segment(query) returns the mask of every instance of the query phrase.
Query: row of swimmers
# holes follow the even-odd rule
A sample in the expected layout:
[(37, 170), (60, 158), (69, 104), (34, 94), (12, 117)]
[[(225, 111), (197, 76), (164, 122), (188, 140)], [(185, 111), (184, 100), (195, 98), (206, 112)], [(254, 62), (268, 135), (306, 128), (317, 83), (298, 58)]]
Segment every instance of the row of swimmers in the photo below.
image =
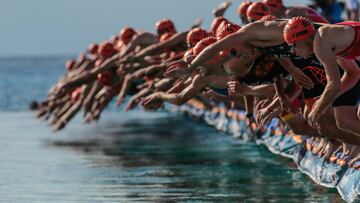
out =
[(261, 2), (242, 2), (237, 11), (243, 24), (237, 24), (222, 16), (232, 3), (224, 2), (212, 12), (215, 16), (209, 31), (201, 27), (201, 21), (196, 22), (183, 32), (177, 32), (174, 22), (168, 18), (155, 23), (156, 33), (137, 31), (130, 27), (123, 28), (118, 35), (98, 44), (91, 43), (85, 53), (81, 53), (76, 60), (72, 59), (66, 62), (67, 73), (50, 88), (46, 101), (32, 103), (32, 107), (37, 113), (37, 117), (48, 120), (55, 130), (63, 129), (77, 113), (83, 110), (83, 116), (86, 124), (97, 120), (115, 96), (117, 106), (127, 102), (124, 108), (127, 112), (140, 104), (145, 110), (153, 111), (163, 107), (165, 102), (177, 105), (182, 105), (194, 99), (202, 102), (205, 109), (223, 103), (230, 109), (240, 109), (246, 111), (246, 118), (248, 126), (266, 127), (273, 118), (278, 117), (295, 134), (313, 136), (306, 146), (327, 160), (360, 168), (360, 110), (358, 106), (360, 96), (360, 67), (356, 58), (360, 56), (360, 22), (347, 21), (335, 24), (331, 24), (314, 10), (305, 6), (285, 7), (282, 0), (265, 0)]

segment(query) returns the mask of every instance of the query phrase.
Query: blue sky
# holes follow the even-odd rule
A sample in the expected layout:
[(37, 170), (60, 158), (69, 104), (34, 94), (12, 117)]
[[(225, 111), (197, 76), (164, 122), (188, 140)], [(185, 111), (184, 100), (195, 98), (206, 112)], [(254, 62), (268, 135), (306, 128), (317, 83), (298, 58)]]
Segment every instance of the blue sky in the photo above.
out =
[[(1, 47), (0, 52), (0, 56), (33, 56), (64, 55), (75, 54), (82, 51), (92, 42), (99, 42), (108, 38), (113, 34), (117, 34), (122, 27), (127, 26), (133, 26), (134, 28), (154, 32), (154, 23), (158, 20), (167, 17), (173, 19), (178, 30), (185, 30), (196, 18), (203, 17), (205, 20), (203, 27), (208, 28), (212, 17), (211, 10), (222, 1), (218, 0), (128, 0), (25, 0), (0, 0), (0, 43)], [(232, 6), (226, 14), (227, 17), (235, 22), (240, 22), (236, 15), (236, 8), (243, 1), (239, 0), (234, 0)], [(286, 5), (298, 5), (305, 4), (307, 0), (284, 0)]]

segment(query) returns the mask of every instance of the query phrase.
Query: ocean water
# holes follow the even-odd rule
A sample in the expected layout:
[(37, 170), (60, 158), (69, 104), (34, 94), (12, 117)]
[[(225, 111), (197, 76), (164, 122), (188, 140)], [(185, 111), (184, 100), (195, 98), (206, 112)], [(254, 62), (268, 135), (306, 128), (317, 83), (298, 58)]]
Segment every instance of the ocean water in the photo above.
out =
[(335, 189), (328, 189), (317, 185), (298, 171), (292, 161), (272, 154), (264, 147), (249, 143), (244, 143), (230, 136), (222, 134), (211, 128), (192, 121), (177, 113), (158, 112), (146, 113), (139, 110), (124, 114), (120, 109), (109, 108), (98, 123), (84, 125), (80, 118), (76, 118), (62, 132), (52, 133), (46, 122), (35, 119), (33, 114), (27, 110), (27, 105), (30, 100), (44, 98), (48, 89), (64, 72), (63, 64), (66, 58), (55, 57), (51, 58), (0, 58), (0, 141), (1, 145), (0, 162), (0, 202), (146, 202), (342, 202)]

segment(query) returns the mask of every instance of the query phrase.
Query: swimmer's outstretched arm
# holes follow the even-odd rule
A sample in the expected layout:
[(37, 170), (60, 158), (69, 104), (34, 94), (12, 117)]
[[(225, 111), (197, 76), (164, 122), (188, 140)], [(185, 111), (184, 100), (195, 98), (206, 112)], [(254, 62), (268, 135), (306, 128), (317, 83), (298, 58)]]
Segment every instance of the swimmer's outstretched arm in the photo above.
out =
[(176, 34), (166, 41), (151, 45), (142, 50), (133, 57), (133, 60), (143, 58), (146, 56), (159, 54), (165, 51), (164, 50), (164, 49), (171, 48), (179, 44), (179, 43), (186, 42), (186, 38), (188, 31), (180, 33), (178, 33)]
[(203, 89), (209, 84), (206, 82), (206, 78), (199, 76), (201, 75), (196, 75), (193, 80), (192, 83), (179, 93), (173, 93), (157, 92), (151, 95), (150, 95), (146, 98), (145, 99), (143, 103), (144, 106), (151, 105), (151, 103), (159, 100), (167, 102), (176, 105), (181, 105), (188, 101), (190, 99), (196, 96)]
[(241, 55), (245, 53), (246, 52), (250, 52), (250, 54), (252, 54), (253, 48), (250, 44), (247, 43), (247, 41), (254, 39), (258, 36), (256, 31), (254, 31), (255, 25), (254, 27), (247, 26), (243, 27), (242, 27), (239, 31), (220, 40), (208, 46), (198, 55), (195, 58), (189, 65), (188, 68), (192, 70), (199, 66), (200, 66), (215, 56), (221, 51), (228, 49), (234, 48), (236, 50), (237, 54), (237, 55)]
[(221, 3), (221, 4), (216, 7), (213, 11), (213, 15), (216, 17), (218, 17), (223, 16), (227, 9), (231, 6), (232, 2), (231, 0), (228, 0)]
[(125, 49), (121, 54), (120, 56), (123, 57), (128, 55), (135, 51), (137, 46), (144, 47), (149, 46), (158, 42), (157, 37), (153, 34), (146, 32), (140, 34), (127, 45)]

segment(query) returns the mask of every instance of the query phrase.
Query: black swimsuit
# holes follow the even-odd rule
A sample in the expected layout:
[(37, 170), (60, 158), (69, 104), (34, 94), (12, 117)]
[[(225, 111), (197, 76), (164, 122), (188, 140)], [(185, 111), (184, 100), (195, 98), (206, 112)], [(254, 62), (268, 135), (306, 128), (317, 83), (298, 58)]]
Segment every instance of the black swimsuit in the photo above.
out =
[[(325, 70), (323, 65), (317, 58), (314, 54), (310, 57), (306, 59), (295, 55), (291, 52), (291, 48), (285, 43), (275, 46), (262, 47), (258, 47), (259, 50), (265, 54), (272, 55), (277, 58), (290, 58), (294, 65), (299, 68), (312, 80), (314, 84), (314, 88), (310, 89), (301, 88), (305, 99), (319, 97), (323, 93), (327, 83)], [(357, 104), (360, 100), (360, 80), (353, 88), (339, 96), (332, 104), (333, 107), (342, 106), (353, 106)], [(316, 30), (322, 26), (318, 24), (314, 24)], [(340, 74), (343, 75), (344, 71), (339, 67)]]
[(259, 57), (251, 64), (250, 69), (246, 75), (242, 77), (236, 76), (233, 75), (232, 77), (241, 83), (252, 86), (267, 84), (271, 84), (273, 83), (273, 79), (280, 76), (285, 77), (289, 75), (289, 74), (280, 64), (274, 57), (267, 55), (263, 55)]

